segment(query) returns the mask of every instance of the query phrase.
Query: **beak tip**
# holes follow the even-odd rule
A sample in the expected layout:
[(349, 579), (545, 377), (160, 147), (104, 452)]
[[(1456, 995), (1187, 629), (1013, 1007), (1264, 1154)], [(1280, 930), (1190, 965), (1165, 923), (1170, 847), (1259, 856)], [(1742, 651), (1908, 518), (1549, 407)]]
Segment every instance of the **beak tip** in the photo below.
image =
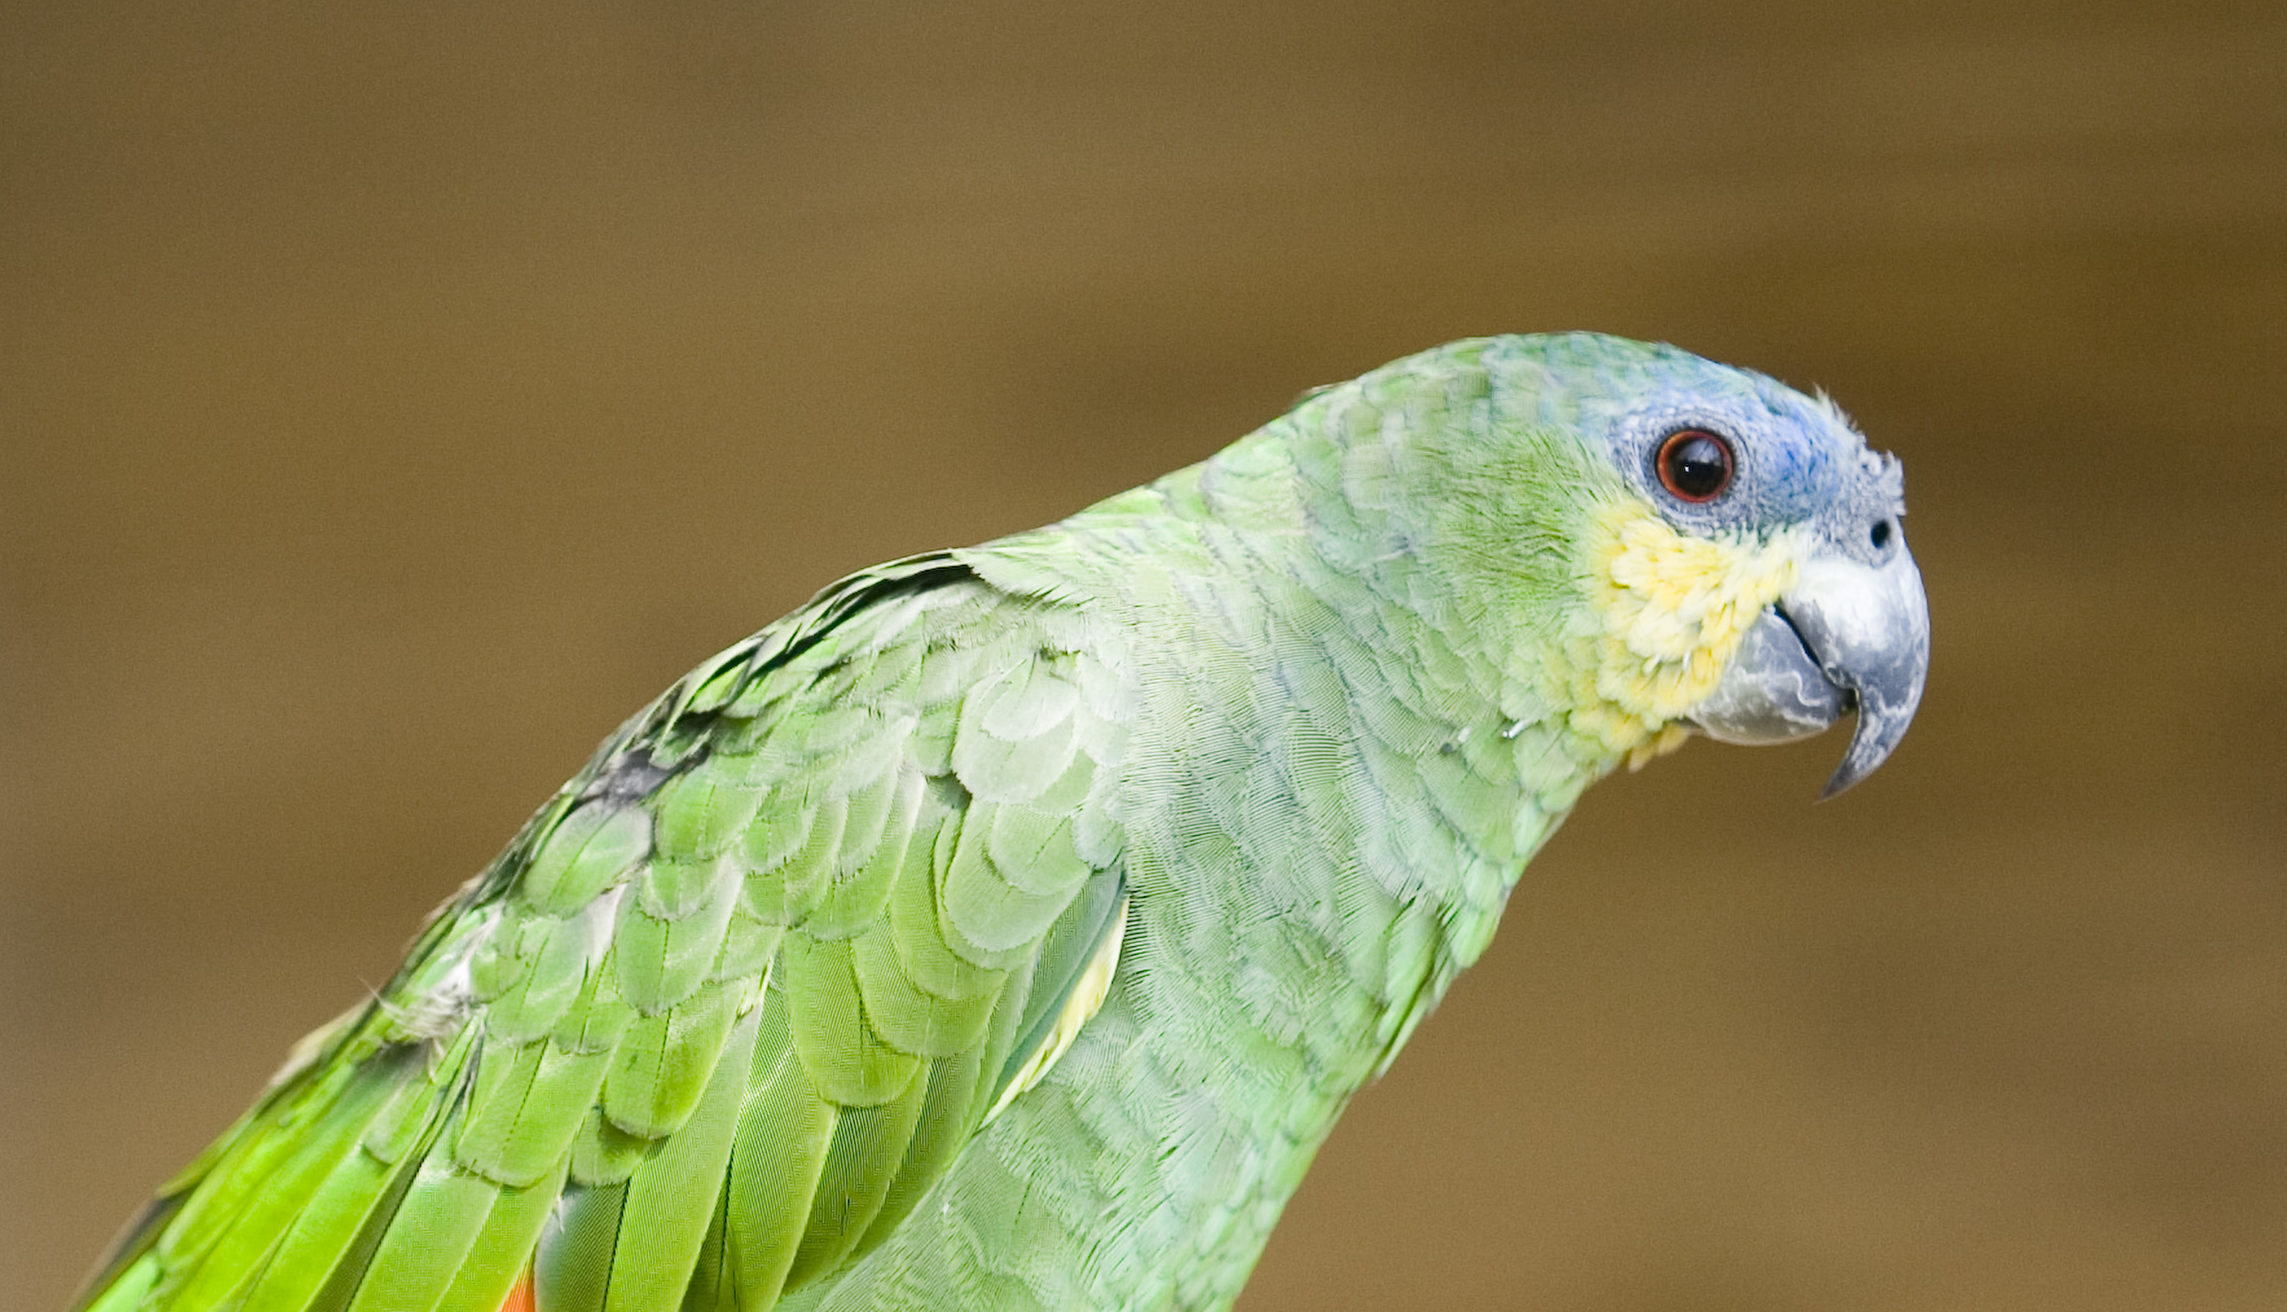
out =
[(1863, 773), (1854, 771), (1847, 761), (1839, 766), (1821, 789), (1815, 799), (1815, 803), (1827, 802), (1847, 791), (1865, 777)]
[(1901, 709), (1862, 701), (1858, 707), (1852, 737), (1843, 757), (1816, 799), (1823, 802), (1839, 796), (1873, 773), (1885, 763), (1905, 734), (1918, 701), (1919, 686), (1917, 681), (1914, 694)]

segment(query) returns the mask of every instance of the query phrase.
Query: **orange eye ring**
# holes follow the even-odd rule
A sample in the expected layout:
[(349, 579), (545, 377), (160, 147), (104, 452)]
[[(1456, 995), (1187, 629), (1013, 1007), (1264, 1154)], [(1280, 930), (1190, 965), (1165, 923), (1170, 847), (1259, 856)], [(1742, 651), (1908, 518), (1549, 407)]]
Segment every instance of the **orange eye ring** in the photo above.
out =
[(1735, 460), (1730, 443), (1718, 435), (1703, 429), (1688, 428), (1674, 432), (1663, 440), (1656, 456), (1655, 466), (1663, 487), (1679, 500), (1696, 504), (1709, 502), (1722, 495), (1731, 483), (1735, 468)]

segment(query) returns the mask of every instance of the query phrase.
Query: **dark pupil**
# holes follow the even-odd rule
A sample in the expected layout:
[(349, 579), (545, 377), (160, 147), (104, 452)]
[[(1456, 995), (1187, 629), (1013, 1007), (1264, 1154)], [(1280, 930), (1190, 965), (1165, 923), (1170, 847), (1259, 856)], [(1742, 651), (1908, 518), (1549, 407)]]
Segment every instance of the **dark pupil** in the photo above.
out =
[(1727, 476), (1726, 454), (1720, 444), (1711, 437), (1695, 436), (1677, 443), (1669, 452), (1669, 475), (1676, 489), (1684, 495), (1698, 497), (1711, 496), (1722, 488)]

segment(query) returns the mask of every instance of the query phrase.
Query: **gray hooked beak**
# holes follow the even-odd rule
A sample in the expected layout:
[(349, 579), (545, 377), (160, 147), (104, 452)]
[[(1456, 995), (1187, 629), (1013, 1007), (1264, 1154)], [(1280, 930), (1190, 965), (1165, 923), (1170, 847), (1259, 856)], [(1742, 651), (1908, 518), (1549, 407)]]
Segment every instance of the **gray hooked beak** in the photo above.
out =
[(1912, 557), (1901, 540), (1893, 554), (1876, 566), (1837, 556), (1818, 556), (1803, 565), (1795, 586), (1757, 619), (1713, 694), (1693, 711), (1691, 719), (1702, 732), (1721, 741), (1750, 744), (1790, 741), (1821, 732), (1847, 711), (1856, 710), (1857, 724), (1845, 756), (1821, 793), (1822, 800), (1837, 795), (1873, 772), (1903, 738), (1921, 697), (1928, 666), (1929, 623), (1925, 591)]

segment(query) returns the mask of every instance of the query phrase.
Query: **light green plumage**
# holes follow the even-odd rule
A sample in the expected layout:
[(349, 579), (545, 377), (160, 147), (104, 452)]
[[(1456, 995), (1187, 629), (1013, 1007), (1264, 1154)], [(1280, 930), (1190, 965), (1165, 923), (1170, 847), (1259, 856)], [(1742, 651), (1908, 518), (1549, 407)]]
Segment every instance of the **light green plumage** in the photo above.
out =
[[(833, 1271), (916, 1204), (972, 1133), (1019, 1059), (1011, 1044), (1045, 1033), (1039, 1004), (1060, 998), (1090, 944), (1058, 936), (1040, 990), (1028, 986), (1050, 932), (1093, 874), (1117, 884), (1105, 849), (1093, 865), (1077, 851), (1072, 823), (1119, 734), (1081, 701), (1068, 630), (939, 556), (863, 575), (703, 670), (622, 732), (494, 867), (442, 913), (402, 976), (186, 1181), (155, 1246), (127, 1264), (123, 1290), (153, 1279), (157, 1306), (338, 1306), (348, 1311), (498, 1304), (538, 1244), (540, 1295), (561, 1306), (640, 1310), (677, 1304), (705, 1250), (713, 1262), (707, 1298), (762, 1306), (781, 1279), (799, 1285)], [(1083, 909), (1088, 933), (1106, 932), (1100, 898)], [(551, 1212), (559, 1238), (539, 1242)]]
[[(1667, 355), (1607, 339), (1500, 339), (1445, 348), (1320, 395), (1217, 458), (1033, 534), (866, 571), (702, 667), (624, 727), (429, 928), (381, 998), (343, 1022), (176, 1184), (91, 1298), (97, 1308), (491, 1312), (529, 1264), (547, 1312), (738, 1308), (1219, 1306), (1231, 1299), (1332, 1119), (1486, 942), (1523, 860), (1612, 756), (1569, 730), (1535, 664), (1580, 620), (1579, 517), (1616, 476), (1569, 430), (1565, 398), (1533, 387), (1567, 351), (1628, 378), (1662, 381)], [(1109, 994), (1036, 1089), (1038, 1061), (1102, 993), (1108, 946), (1124, 933)]]

